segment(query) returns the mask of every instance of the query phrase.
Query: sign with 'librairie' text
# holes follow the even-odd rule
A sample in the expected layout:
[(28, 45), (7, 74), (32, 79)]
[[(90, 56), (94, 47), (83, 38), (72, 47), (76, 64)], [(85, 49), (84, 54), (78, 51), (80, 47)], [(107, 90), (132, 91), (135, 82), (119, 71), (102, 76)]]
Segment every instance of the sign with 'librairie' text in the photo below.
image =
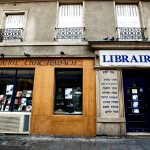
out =
[(101, 50), (100, 53), (100, 66), (150, 66), (150, 50), (146, 51), (140, 50), (142, 51), (132, 50)]

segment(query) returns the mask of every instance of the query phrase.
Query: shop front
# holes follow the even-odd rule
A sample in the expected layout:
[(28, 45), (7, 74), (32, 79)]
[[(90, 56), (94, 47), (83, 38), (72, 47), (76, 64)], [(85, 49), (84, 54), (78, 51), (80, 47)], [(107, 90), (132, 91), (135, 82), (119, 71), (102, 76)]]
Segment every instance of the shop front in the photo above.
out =
[(59, 58), (25, 58), (27, 59), (2, 58), (0, 61), (0, 115), (1, 119), (0, 124), (0, 133), (12, 133), (35, 134), (64, 135), (77, 136), (92, 136), (96, 135), (96, 113), (95, 106), (96, 108), (95, 99), (95, 77), (94, 62), (92, 58)]
[(99, 57), (95, 58), (96, 79), (97, 87), (96, 92), (97, 98), (97, 134), (100, 135), (133, 135), (138, 134), (145, 135), (149, 134), (150, 130), (150, 99), (150, 77), (149, 79), (150, 73), (150, 50), (100, 50), (95, 52)]

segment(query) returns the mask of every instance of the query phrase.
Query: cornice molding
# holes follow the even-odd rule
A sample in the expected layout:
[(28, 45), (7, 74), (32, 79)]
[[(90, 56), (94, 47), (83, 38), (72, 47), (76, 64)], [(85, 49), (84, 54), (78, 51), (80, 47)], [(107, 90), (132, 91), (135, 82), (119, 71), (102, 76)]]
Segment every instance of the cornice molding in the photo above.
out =
[(89, 46), (89, 43), (86, 41), (72, 42), (74, 41), (70, 42), (65, 42), (65, 41), (63, 42), (5, 42), (7, 43), (3, 42), (0, 42), (0, 47), (10, 47), (25, 46)]
[[(0, 0), (1, 5), (2, 4), (13, 3), (26, 3), (39, 2), (59, 2), (56, 0)], [(67, 0), (63, 1), (65, 0), (59, 0), (61, 3), (61, 1), (66, 2), (83, 2), (83, 0), (72, 0), (74, 1)]]
[[(0, 3), (22, 3), (25, 2), (23, 3), (32, 2), (57, 2), (58, 0), (4, 0), (0, 0)], [(120, 3), (137, 3), (141, 1), (148, 1), (149, 3), (149, 0), (115, 0), (115, 1), (115, 2)], [(60, 2), (62, 1), (65, 2), (76, 2), (91, 1), (114, 1), (114, 0), (59, 0)]]
[(113, 49), (118, 50), (150, 50), (150, 41), (94, 41), (90, 40), (89, 43), (90, 46), (92, 50), (115, 50)]

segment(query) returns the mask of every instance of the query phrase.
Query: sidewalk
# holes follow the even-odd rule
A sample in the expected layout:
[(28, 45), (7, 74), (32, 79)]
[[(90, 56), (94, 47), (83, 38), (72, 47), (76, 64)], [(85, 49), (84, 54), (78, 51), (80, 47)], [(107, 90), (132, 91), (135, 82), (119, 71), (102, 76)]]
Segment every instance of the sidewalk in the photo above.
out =
[(95, 137), (66, 137), (46, 136), (40, 136), (34, 135), (36, 136), (22, 135), (0, 135), (0, 150), (150, 150), (150, 137), (142, 138), (143, 137), (137, 138), (116, 138), (118, 137), (110, 138), (105, 136)]

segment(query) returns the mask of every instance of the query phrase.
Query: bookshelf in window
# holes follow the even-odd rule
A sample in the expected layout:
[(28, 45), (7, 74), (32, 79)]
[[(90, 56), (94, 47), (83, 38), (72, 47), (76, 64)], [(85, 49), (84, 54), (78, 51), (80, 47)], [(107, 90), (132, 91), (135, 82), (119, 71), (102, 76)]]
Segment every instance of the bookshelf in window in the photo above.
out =
[(65, 110), (64, 96), (63, 88), (58, 88), (56, 93), (55, 96), (55, 110), (54, 114), (64, 114)]
[(58, 114), (56, 115), (63, 114), (82, 114), (82, 96), (81, 87), (70, 87), (72, 88), (68, 87), (70, 88), (59, 88), (56, 93), (55, 96), (55, 103), (54, 114)]
[(21, 91), (18, 91), (16, 92), (16, 96), (14, 102), (14, 111), (29, 111), (30, 112), (32, 108), (32, 90), (25, 90)]

